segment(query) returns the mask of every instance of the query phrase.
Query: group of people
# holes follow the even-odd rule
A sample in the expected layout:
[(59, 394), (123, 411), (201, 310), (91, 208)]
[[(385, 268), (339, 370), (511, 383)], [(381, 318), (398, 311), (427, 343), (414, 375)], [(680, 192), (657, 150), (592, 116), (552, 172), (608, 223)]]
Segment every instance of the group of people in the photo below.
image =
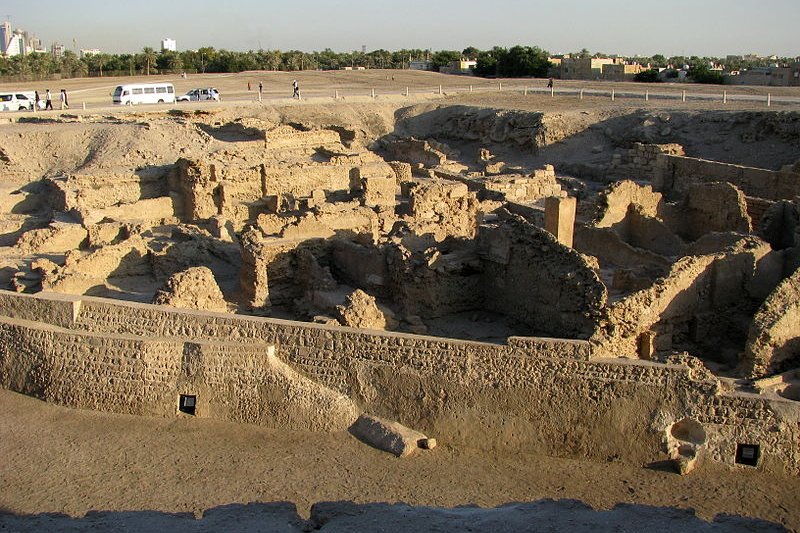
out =
[[(293, 94), (292, 97), (295, 98), (300, 99), (300, 95), (299, 84), (295, 78), (292, 83)], [(263, 83), (259, 80), (258, 87), (258, 91), (259, 97), (263, 92)], [(251, 89), (251, 83), (248, 81), (247, 87), (249, 92)]]
[[(34, 97), (35, 105), (38, 109), (47, 110), (53, 110), (52, 97), (50, 89), (46, 89), (44, 99), (41, 99), (39, 92), (35, 91)], [(65, 89), (61, 89), (59, 96), (61, 110), (67, 109), (69, 108), (68, 97), (67, 93)]]

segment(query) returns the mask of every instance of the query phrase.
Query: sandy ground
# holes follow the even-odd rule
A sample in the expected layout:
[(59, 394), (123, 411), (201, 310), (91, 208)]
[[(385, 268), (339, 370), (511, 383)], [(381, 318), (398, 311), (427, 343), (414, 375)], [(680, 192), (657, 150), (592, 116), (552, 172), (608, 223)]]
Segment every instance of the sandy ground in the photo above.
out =
[[(192, 513), (199, 518), (205, 510), (233, 504), (293, 502), (302, 518), (316, 502), (393, 503), (449, 508), (466, 505), (493, 507), (514, 502), (538, 502), (543, 499), (575, 499), (601, 511), (623, 503), (694, 510), (706, 522), (721, 514), (763, 519), (795, 530), (800, 528), (800, 478), (765, 474), (742, 468), (730, 470), (709, 463), (685, 478), (660, 466), (642, 467), (615, 462), (599, 463), (532, 455), (488, 454), (477, 449), (449, 447), (446, 442), (434, 450), (405, 460), (374, 450), (345, 433), (319, 434), (276, 431), (258, 427), (191, 418), (163, 419), (106, 414), (58, 407), (7, 391), (0, 391), (0, 510), (16, 515), (59, 513), (78, 518), (92, 511), (108, 511), (130, 525), (145, 515), (123, 515), (121, 511), (155, 511), (162, 513)], [(38, 523), (0, 515), (0, 527)], [(247, 515), (245, 506), (233, 509), (242, 516)]]
[[(54, 105), (58, 108), (57, 93), (63, 87), (69, 92), (72, 112), (80, 111), (85, 102), (88, 109), (110, 108), (111, 94), (117, 85), (127, 83), (168, 81), (174, 83), (178, 96), (194, 88), (213, 86), (219, 90), (224, 101), (220, 104), (208, 102), (178, 104), (183, 107), (208, 107), (247, 103), (255, 105), (258, 99), (257, 86), (260, 81), (263, 85), (262, 103), (266, 104), (292, 100), (291, 84), (294, 79), (298, 80), (305, 101), (323, 100), (332, 101), (336, 95), (345, 100), (371, 100), (373, 88), (378, 99), (403, 98), (407, 88), (412, 97), (439, 97), (440, 86), (444, 97), (459, 95), (470, 99), (470, 89), (481, 96), (481, 105), (486, 105), (487, 94), (490, 106), (495, 97), (502, 97), (504, 93), (523, 94), (526, 88), (544, 91), (548, 81), (543, 79), (485, 79), (466, 76), (457, 76), (428, 72), (393, 70), (360, 71), (246, 72), (234, 74), (193, 74), (184, 79), (179, 76), (150, 76), (87, 78), (15, 83), (0, 83), (0, 90), (38, 90), (42, 96), (48, 87), (55, 95)], [(619, 108), (627, 106), (686, 109), (766, 109), (766, 97), (770, 93), (775, 100), (774, 109), (800, 108), (800, 99), (790, 105), (778, 103), (780, 98), (800, 98), (800, 87), (723, 86), (691, 84), (650, 84), (592, 81), (557, 81), (555, 99), (543, 93), (528, 94), (540, 111), (549, 108), (565, 108), (574, 109), (578, 106)], [(665, 100), (653, 98), (646, 102), (643, 97), (648, 90), (651, 94), (662, 93), (672, 95), (672, 99)], [(715, 100), (692, 100), (693, 95), (714, 96)], [(595, 97), (588, 95), (591, 90), (604, 91), (605, 97)], [(735, 101), (740, 96), (759, 97), (757, 101)], [(586, 98), (581, 102), (576, 94), (579, 89), (587, 90)], [(686, 103), (679, 101), (684, 89), (690, 95)], [(619, 94), (614, 102), (609, 98), (612, 88)], [(730, 101), (723, 105), (723, 91), (728, 93)]]

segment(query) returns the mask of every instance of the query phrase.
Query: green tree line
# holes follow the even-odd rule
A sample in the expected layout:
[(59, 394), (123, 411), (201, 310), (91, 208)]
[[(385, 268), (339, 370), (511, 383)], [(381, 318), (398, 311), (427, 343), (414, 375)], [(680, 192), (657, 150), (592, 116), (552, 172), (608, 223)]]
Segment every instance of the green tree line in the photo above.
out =
[[(211, 73), (233, 73), (251, 70), (276, 70), (287, 71), (310, 70), (335, 70), (347, 67), (356, 68), (408, 69), (411, 61), (430, 60), (434, 70), (460, 59), (471, 59), (477, 62), (474, 74), (485, 77), (545, 77), (550, 67), (548, 52), (534, 46), (515, 46), (510, 48), (496, 47), (485, 51), (471, 46), (463, 50), (445, 50), (437, 51), (414, 49), (391, 51), (380, 49), (367, 52), (336, 52), (328, 48), (316, 52), (265, 50), (240, 52), (206, 47), (195, 50), (178, 52), (166, 51), (157, 52), (148, 47), (137, 53), (91, 55), (81, 58), (71, 51), (66, 51), (62, 57), (56, 57), (49, 53), (35, 53), (7, 58), (0, 56), (0, 75), (42, 80), (58, 74), (63, 78), (74, 77), (192, 72)], [(768, 65), (770, 60), (747, 61), (691, 56), (666, 57), (658, 54), (650, 57), (636, 57), (628, 59), (656, 68), (670, 66), (723, 64), (728, 70)], [(601, 52), (593, 53), (585, 49), (569, 55), (573, 57), (601, 57), (606, 55)], [(700, 66), (698, 76), (706, 74)]]

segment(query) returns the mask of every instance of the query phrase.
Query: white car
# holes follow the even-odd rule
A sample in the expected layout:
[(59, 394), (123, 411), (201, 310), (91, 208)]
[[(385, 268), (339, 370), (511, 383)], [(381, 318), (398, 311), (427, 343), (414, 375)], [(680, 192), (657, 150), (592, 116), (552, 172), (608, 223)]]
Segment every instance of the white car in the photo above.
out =
[(0, 93), (0, 111), (14, 111), (33, 110), (35, 97), (33, 92), (16, 92), (14, 93)]
[(215, 88), (200, 88), (191, 90), (184, 95), (177, 97), (177, 101), (181, 102), (211, 100), (216, 101), (220, 100), (219, 92)]

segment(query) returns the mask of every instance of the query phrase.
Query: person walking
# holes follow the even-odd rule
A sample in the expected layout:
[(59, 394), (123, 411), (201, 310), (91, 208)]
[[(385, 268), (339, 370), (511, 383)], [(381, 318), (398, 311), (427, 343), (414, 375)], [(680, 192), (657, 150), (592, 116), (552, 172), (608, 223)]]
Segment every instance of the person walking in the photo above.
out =
[(551, 88), (551, 90), (554, 86), (554, 81), (552, 77), (548, 80), (547, 88)]
[(292, 83), (293, 89), (293, 98), (295, 98), (300, 99), (299, 86), (298, 82), (295, 78)]
[(258, 89), (259, 95), (261, 95), (263, 91), (263, 84), (260, 80), (258, 84)]
[(61, 89), (59, 97), (61, 106), (61, 110), (67, 109), (69, 108), (67, 94), (65, 89)]
[(50, 90), (48, 89), (50, 88), (46, 89), (45, 100), (45, 110), (50, 109), (48, 110), (53, 110), (52, 101), (52, 96)]
[(34, 93), (35, 93), (34, 98), (34, 110), (40, 110), (41, 108), (40, 101), (41, 103), (40, 96), (37, 89)]

